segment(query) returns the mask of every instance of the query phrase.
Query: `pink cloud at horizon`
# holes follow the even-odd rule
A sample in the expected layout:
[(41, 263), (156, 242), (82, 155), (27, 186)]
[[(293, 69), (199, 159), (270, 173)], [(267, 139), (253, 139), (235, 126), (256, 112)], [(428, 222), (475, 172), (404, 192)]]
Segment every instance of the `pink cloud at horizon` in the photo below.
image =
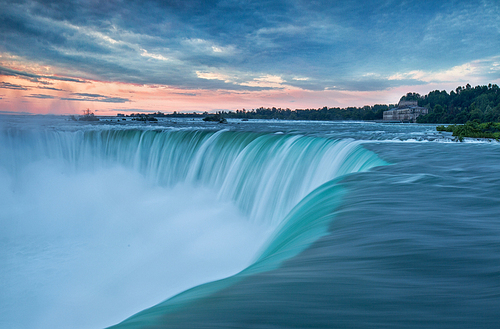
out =
[[(293, 89), (281, 89), (258, 91), (199, 90), (172, 88), (164, 86), (144, 85), (110, 82), (90, 81), (86, 83), (58, 82), (52, 84), (49, 89), (41, 89), (39, 84), (28, 82), (19, 78), (13, 77), (2, 81), (14, 87), (18, 86), (19, 89), (3, 89), (0, 104), (0, 111), (4, 112), (42, 114), (56, 114), (60, 115), (77, 114), (88, 108), (100, 115), (114, 115), (118, 113), (145, 112), (153, 112), (160, 111), (165, 113), (178, 112), (211, 112), (219, 110), (225, 110), (250, 109), (262, 107), (277, 107), (294, 109), (301, 108), (339, 107), (343, 108), (351, 106), (359, 107), (367, 105), (397, 103), (400, 97), (408, 92), (417, 92), (424, 94), (433, 89), (429, 85), (423, 86), (400, 87), (382, 91), (343, 91), (333, 90), (313, 91)], [(102, 95), (102, 98), (81, 96), (83, 95)]]
[[(282, 82), (274, 88), (259, 90), (235, 90), (187, 89), (162, 85), (99, 81), (52, 74), (53, 68), (16, 61), (15, 72), (23, 72), (24, 76), (0, 75), (0, 113), (18, 113), (72, 115), (81, 114), (83, 110), (89, 109), (99, 115), (115, 115), (119, 113), (146, 112), (195, 112), (234, 111), (238, 109), (253, 109), (261, 107), (271, 107), (296, 109), (330, 107), (359, 107), (378, 104), (396, 104), (403, 95), (409, 92), (416, 92), (424, 95), (434, 90), (445, 90), (449, 92), (459, 86), (465, 77), (471, 83), (481, 84), (481, 77), (465, 76), (458, 81), (446, 81), (451, 77), (457, 79), (457, 74), (462, 68), (456, 69), (434, 74), (445, 81), (439, 82), (430, 81), (424, 84), (408, 86), (404, 85), (383, 90), (371, 91), (355, 91), (330, 89), (320, 90), (308, 90), (290, 86)], [(432, 77), (432, 73), (418, 72), (409, 72), (389, 79), (399, 79), (405, 75), (419, 75), (423, 77)], [(500, 83), (499, 78), (491, 83)], [(4, 61), (0, 65), (7, 66)], [(37, 78), (29, 78), (33, 75)]]
[[(80, 114), (83, 110), (88, 108), (100, 115), (114, 115), (120, 112), (154, 112), (158, 111), (169, 113), (174, 111), (181, 112), (208, 112), (222, 110), (250, 109), (261, 107), (304, 108), (360, 106), (367, 105), (374, 101), (379, 102), (383, 101), (383, 96), (379, 93), (375, 95), (330, 90), (322, 91), (291, 90), (283, 89), (259, 91), (198, 90), (172, 88), (164, 86), (128, 84), (124, 83), (93, 81), (87, 81), (87, 83), (55, 82), (50, 85), (50, 89), (40, 89), (47, 87), (15, 77), (10, 77), (2, 81), (13, 89), (3, 88), (0, 103), (0, 111), (7, 112), (26, 112), (34, 114)], [(83, 97), (83, 95), (102, 95), (109, 98)], [(111, 102), (115, 97), (119, 102)]]

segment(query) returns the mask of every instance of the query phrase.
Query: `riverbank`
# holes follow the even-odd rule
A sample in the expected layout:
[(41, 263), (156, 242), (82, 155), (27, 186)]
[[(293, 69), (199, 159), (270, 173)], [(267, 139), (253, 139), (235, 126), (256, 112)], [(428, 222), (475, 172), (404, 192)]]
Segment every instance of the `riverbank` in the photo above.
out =
[(500, 122), (493, 122), (479, 123), (475, 121), (469, 121), (462, 125), (450, 125), (445, 127), (444, 125), (438, 126), (436, 128), (437, 131), (441, 131), (452, 132), (452, 136), (457, 137), (461, 142), (465, 137), (476, 138), (487, 138), (499, 140), (500, 138)]

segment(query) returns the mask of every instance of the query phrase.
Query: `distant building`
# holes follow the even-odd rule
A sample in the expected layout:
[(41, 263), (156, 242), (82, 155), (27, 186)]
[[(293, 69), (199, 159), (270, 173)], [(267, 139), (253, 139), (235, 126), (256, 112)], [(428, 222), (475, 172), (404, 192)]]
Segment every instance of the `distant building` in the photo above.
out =
[(423, 107), (419, 107), (417, 101), (402, 100), (398, 103), (398, 107), (387, 111), (383, 111), (383, 120), (387, 121), (410, 122), (415, 123), (418, 116), (428, 113), (428, 109)]

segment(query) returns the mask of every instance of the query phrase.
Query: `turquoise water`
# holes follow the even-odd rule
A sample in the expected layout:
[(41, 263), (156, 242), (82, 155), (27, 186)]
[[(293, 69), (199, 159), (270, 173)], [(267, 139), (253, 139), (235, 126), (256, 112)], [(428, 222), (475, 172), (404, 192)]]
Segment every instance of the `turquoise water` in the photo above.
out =
[(427, 327), (448, 328), (495, 327), (500, 318), (500, 143), (470, 140), (458, 144), (449, 134), (437, 133), (432, 125), (407, 125), (342, 122), (231, 121), (227, 126), (188, 120), (164, 121), (154, 125), (108, 122), (85, 124), (45, 117), (34, 118), (2, 117), (0, 175), (2, 189), (1, 236), (2, 289), (0, 323), (4, 327), (30, 328), (37, 327), (97, 328), (111, 326), (118, 328), (265, 328), (316, 327), (320, 328)]

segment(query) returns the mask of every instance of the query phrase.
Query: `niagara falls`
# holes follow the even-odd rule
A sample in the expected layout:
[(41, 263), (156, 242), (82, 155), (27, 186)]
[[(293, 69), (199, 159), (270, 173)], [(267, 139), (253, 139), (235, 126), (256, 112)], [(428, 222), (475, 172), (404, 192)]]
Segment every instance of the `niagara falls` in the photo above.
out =
[(488, 329), (500, 327), (500, 36), (500, 1), (328, 0), (143, 0), (139, 1), (35, 0), (0, 0), (0, 329), (389, 329)]
[(278, 322), (285, 326), (332, 326), (337, 323), (386, 325), (411, 321), (416, 328), (422, 325), (420, 313), (455, 326), (493, 324), (497, 318), (498, 247), (500, 198), (498, 180), (500, 143), (475, 140), (461, 143), (427, 125), (257, 120), (253, 121), (230, 120), (227, 125), (189, 120), (161, 120), (155, 125), (131, 122), (81, 123), (62, 117), (12, 117), (2, 121), (0, 138), (2, 223), (2, 322), (9, 327), (121, 328), (180, 327), (231, 326)]

